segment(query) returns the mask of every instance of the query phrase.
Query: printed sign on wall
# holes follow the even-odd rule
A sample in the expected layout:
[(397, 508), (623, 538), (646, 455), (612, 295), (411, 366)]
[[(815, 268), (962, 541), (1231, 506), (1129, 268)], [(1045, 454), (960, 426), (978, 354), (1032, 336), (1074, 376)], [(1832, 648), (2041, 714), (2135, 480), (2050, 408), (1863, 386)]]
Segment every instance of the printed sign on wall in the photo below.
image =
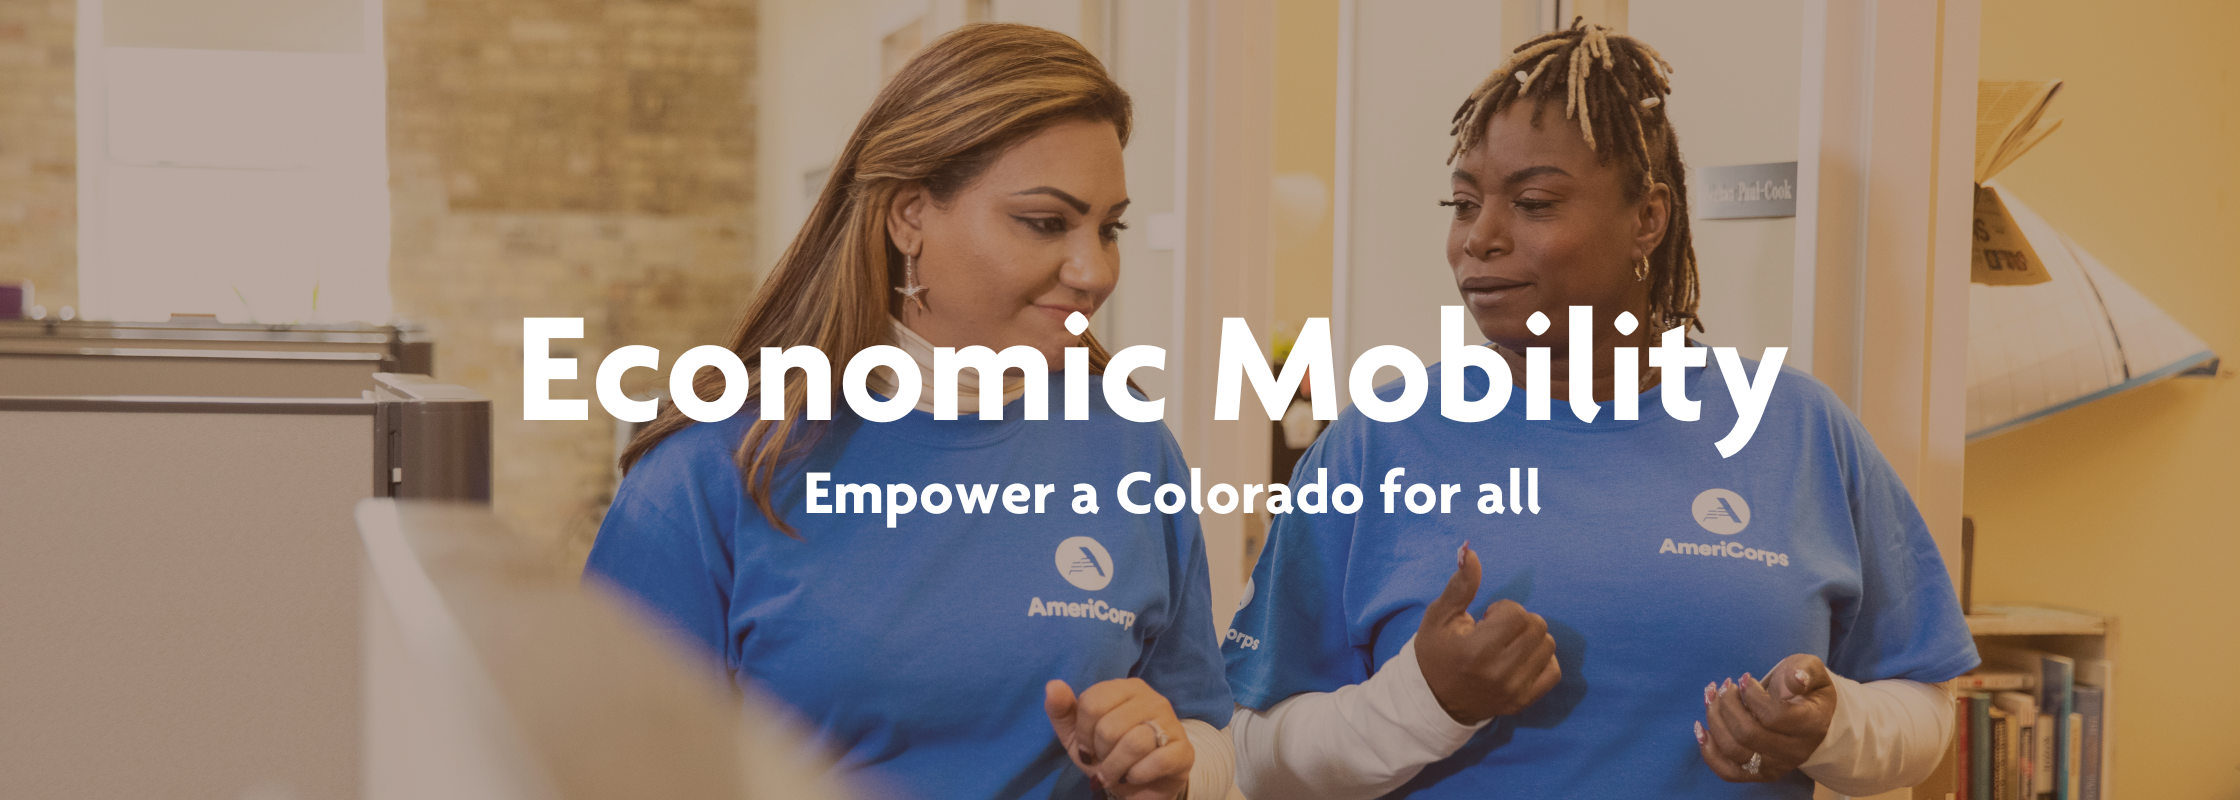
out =
[(1797, 162), (1705, 167), (1697, 170), (1694, 202), (1700, 219), (1720, 219), (1794, 217), (1797, 188)]

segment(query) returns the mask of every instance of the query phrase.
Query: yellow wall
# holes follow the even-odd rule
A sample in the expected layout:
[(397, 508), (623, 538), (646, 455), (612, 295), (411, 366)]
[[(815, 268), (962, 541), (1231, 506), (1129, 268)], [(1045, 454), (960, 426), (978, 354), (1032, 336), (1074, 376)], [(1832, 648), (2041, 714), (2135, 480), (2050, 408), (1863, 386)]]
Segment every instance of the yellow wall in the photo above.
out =
[(1329, 317), (1332, 306), (1332, 206), (1335, 152), (1338, 3), (1334, 0), (1294, 0), (1277, 5), (1275, 135), (1271, 148), (1275, 175), (1272, 234), (1274, 325), (1288, 336), (1295, 336), (1307, 317)]
[(2240, 798), (2240, 574), (2240, 388), (2229, 374), (2240, 361), (2240, 245), (2240, 197), (2240, 93), (2239, 4), (2212, 0), (2129, 6), (2090, 0), (1983, 0), (1983, 78), (2060, 78), (2066, 81), (2053, 112), (2066, 119), (2062, 129), (2000, 176), (2000, 181), (2226, 358), (2226, 377), (2170, 381), (2091, 404), (1968, 447), (1966, 507), (1977, 523), (1976, 598), (2060, 603), (2109, 613), (2118, 618), (2116, 788), (2125, 797)]

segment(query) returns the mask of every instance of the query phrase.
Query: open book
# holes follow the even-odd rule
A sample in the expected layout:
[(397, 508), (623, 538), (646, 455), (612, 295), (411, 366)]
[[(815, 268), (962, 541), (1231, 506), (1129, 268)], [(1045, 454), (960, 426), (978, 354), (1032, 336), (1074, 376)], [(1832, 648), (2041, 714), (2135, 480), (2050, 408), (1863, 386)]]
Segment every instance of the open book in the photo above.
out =
[(2011, 81), (1979, 81), (1974, 183), (1985, 183), (2060, 126), (2061, 120), (2044, 121), (2045, 109), (2063, 85), (2059, 80), (2015, 80)]
[(1974, 171), (1975, 190), (1971, 281), (1991, 285), (2030, 285), (2046, 282), (2051, 276), (2031, 245), (2023, 236), (1995, 190), (1983, 185), (2060, 126), (2060, 120), (2045, 121), (2045, 109), (2062, 85), (2060, 81), (2028, 80), (2024, 81), (1980, 81)]

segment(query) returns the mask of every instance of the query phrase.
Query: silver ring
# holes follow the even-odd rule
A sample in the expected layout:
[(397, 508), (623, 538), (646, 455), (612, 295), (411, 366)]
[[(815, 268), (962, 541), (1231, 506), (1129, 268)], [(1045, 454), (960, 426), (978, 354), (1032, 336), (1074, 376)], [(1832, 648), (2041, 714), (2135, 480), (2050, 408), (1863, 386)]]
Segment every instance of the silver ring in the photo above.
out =
[(1170, 741), (1168, 734), (1158, 725), (1154, 721), (1146, 720), (1142, 724), (1150, 727), (1155, 736), (1155, 749), (1162, 748), (1168, 745)]
[(1754, 752), (1749, 760), (1741, 766), (1743, 770), (1753, 775), (1759, 775), (1763, 764), (1762, 754)]

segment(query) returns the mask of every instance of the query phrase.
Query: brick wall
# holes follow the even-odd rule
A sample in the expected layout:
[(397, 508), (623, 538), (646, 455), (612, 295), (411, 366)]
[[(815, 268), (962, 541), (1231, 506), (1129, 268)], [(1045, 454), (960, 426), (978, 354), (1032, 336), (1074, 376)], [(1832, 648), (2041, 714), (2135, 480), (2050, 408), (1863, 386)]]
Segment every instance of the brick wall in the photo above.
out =
[[(658, 347), (667, 362), (693, 345), (721, 342), (754, 289), (760, 266), (752, 263), (753, 0), (386, 0), (393, 239), (391, 280), (398, 316), (424, 323), (437, 341), (437, 377), (479, 390), (495, 401), (495, 507), (516, 529), (550, 543), (560, 568), (579, 565), (613, 487), (614, 421), (593, 404), (588, 422), (521, 422), (521, 317), (584, 317), (587, 338), (554, 343), (554, 356), (578, 358), (579, 380), (553, 383), (555, 397), (595, 398), (590, 379), (604, 354), (627, 343)], [(627, 389), (653, 386), (655, 376), (640, 369)]]
[(64, 306), (77, 304), (74, 56), (75, 4), (72, 0), (6, 0), (0, 3), (0, 281), (31, 280), (36, 284), (38, 302), (55, 314)]
[[(554, 396), (589, 398), (597, 358), (626, 343), (659, 347), (667, 360), (696, 344), (719, 343), (754, 288), (760, 266), (752, 263), (754, 0), (386, 0), (393, 241), (391, 284), (398, 316), (424, 324), (438, 341), (438, 378), (476, 388), (495, 400), (495, 506), (519, 530), (552, 543), (561, 565), (580, 560), (613, 487), (614, 421), (593, 407), (593, 421), (522, 423), (520, 319), (525, 316), (584, 316), (587, 336), (554, 349), (579, 359), (583, 380), (555, 383)], [(0, 280), (32, 279), (49, 310), (77, 304), (73, 0), (0, 1)], [(636, 371), (630, 389), (650, 387), (652, 374)]]

